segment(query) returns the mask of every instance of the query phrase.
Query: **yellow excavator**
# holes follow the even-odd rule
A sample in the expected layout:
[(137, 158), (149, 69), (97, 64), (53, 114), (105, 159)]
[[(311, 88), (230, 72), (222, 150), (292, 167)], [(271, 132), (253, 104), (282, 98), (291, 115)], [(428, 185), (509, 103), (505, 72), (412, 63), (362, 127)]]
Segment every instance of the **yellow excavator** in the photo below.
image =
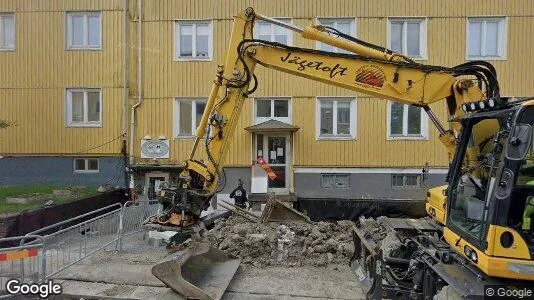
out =
[[(400, 298), (427, 299), (437, 295), (471, 297), (484, 294), (484, 286), (491, 284), (534, 284), (534, 222), (530, 222), (534, 207), (534, 186), (528, 184), (532, 179), (532, 126), (534, 119), (534, 100), (501, 97), (495, 69), (489, 62), (472, 61), (453, 67), (446, 67), (421, 64), (400, 53), (360, 40), (329, 27), (319, 25), (301, 28), (258, 14), (251, 7), (235, 16), (224, 64), (219, 65), (189, 159), (184, 162), (178, 185), (164, 189), (160, 198), (164, 213), (151, 217), (150, 222), (182, 233), (187, 237), (202, 234), (200, 215), (209, 205), (218, 188), (230, 139), (234, 133), (245, 99), (256, 90), (258, 82), (253, 70), (258, 65), (385, 99), (423, 108), (438, 131), (440, 140), (448, 150), (451, 162), (447, 178), (448, 185), (429, 189), (426, 209), (430, 217), (422, 219), (389, 218), (381, 217), (376, 220), (361, 218), (354, 233), (355, 255), (350, 262), (360, 281), (367, 287), (367, 298)], [(214, 299), (220, 298), (230, 280), (237, 268), (238, 259), (198, 242), (177, 259), (154, 266), (152, 273), (176, 291), (191, 298)], [(254, 38), (254, 24), (258, 19), (296, 32), (303, 38), (327, 44), (350, 52), (336, 53), (295, 47)], [(446, 129), (428, 105), (443, 100), (447, 103), (449, 125)]]

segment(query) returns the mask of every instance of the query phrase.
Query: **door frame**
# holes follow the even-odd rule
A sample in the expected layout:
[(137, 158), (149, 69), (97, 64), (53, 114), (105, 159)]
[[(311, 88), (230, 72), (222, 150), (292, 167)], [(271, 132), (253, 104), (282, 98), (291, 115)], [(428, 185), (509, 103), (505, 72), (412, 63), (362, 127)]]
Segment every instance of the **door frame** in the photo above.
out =
[(165, 178), (165, 182), (169, 183), (169, 174), (168, 172), (156, 171), (151, 171), (153, 172), (149, 172), (145, 173), (145, 184), (143, 190), (143, 195), (148, 195), (148, 191), (150, 183), (150, 178), (161, 178), (161, 177)]
[[(267, 193), (273, 192), (280, 195), (288, 195), (290, 191), (290, 186), (291, 182), (289, 173), (291, 169), (290, 167), (292, 163), (291, 141), (292, 133), (282, 132), (259, 132), (254, 134), (253, 145), (254, 148), (252, 152), (254, 156), (253, 159), (254, 165), (256, 164), (257, 156), (257, 140), (259, 134), (263, 135), (263, 147), (262, 151), (263, 157), (267, 157), (266, 161), (268, 161), (268, 137), (284, 137), (286, 142), (285, 145), (285, 155), (286, 159), (285, 164), (285, 188), (267, 188)], [(254, 173), (251, 175), (254, 177)], [(268, 179), (266, 175), (267, 181)]]

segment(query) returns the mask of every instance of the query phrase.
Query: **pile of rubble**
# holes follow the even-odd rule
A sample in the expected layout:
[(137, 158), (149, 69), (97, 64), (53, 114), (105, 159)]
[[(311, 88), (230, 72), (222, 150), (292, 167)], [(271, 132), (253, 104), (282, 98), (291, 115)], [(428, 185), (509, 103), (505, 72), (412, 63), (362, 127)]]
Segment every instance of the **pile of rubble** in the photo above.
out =
[(230, 218), (218, 220), (214, 228), (207, 233), (206, 237), (211, 244), (219, 249), (232, 254), (243, 259), (243, 263), (258, 266), (325, 266), (329, 264), (344, 264), (348, 262), (354, 251), (352, 232), (355, 225), (350, 221), (324, 222), (309, 223), (303, 222), (284, 222), (254, 223), (238, 216), (231, 216)]

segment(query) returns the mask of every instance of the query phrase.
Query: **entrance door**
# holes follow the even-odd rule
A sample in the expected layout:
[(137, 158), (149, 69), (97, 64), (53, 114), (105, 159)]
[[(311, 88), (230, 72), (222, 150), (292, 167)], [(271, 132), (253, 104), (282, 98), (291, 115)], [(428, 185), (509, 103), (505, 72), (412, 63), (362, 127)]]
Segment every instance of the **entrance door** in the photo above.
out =
[(149, 200), (156, 199), (157, 195), (157, 192), (159, 192), (160, 188), (159, 188), (161, 183), (166, 181), (164, 177), (150, 177), (149, 180), (148, 194), (148, 198)]
[(169, 173), (157, 172), (151, 172), (145, 174), (145, 183), (144, 194), (147, 195), (149, 200), (156, 199), (157, 192), (161, 191), (160, 190), (160, 184), (164, 182), (169, 182)]
[(290, 163), (290, 156), (289, 152), (290, 146), (290, 142), (289, 135), (285, 134), (256, 134), (256, 157), (262, 157), (270, 166), (277, 177), (273, 180), (268, 179), (267, 186), (267, 192), (274, 192), (277, 194), (289, 194), (289, 184), (288, 167)]

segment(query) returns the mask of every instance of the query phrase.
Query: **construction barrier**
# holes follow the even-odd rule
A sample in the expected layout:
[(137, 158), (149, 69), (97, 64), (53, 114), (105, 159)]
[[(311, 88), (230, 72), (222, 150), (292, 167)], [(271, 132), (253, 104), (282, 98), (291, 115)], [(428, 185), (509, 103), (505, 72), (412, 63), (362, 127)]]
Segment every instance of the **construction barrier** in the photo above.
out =
[(10, 295), (1, 295), (1, 291), (5, 291), (7, 281), (11, 279), (18, 279), (23, 282), (37, 283), (46, 281), (60, 272), (99, 251), (107, 248), (111, 250), (122, 251), (122, 237), (141, 231), (144, 220), (149, 216), (158, 213), (161, 208), (157, 201), (136, 201), (123, 204), (116, 203), (93, 211), (34, 231), (23, 236), (4, 238), (0, 238), (0, 243), (18, 241), (19, 246), (0, 248), (0, 299), (4, 299)]
[[(43, 237), (35, 235), (28, 235), (24, 236), (21, 236), (5, 238), (0, 239), (2, 242), (10, 242), (14, 241), (20, 243), (29, 238), (33, 239), (35, 242), (30, 245), (24, 245), (4, 248), (0, 248), (0, 291), (4, 290), (8, 280), (16, 278), (23, 282), (36, 282), (44, 280), (46, 268), (44, 250), (44, 246), (45, 242)], [(0, 295), (0, 299), (4, 299), (10, 297), (9, 295)]]

